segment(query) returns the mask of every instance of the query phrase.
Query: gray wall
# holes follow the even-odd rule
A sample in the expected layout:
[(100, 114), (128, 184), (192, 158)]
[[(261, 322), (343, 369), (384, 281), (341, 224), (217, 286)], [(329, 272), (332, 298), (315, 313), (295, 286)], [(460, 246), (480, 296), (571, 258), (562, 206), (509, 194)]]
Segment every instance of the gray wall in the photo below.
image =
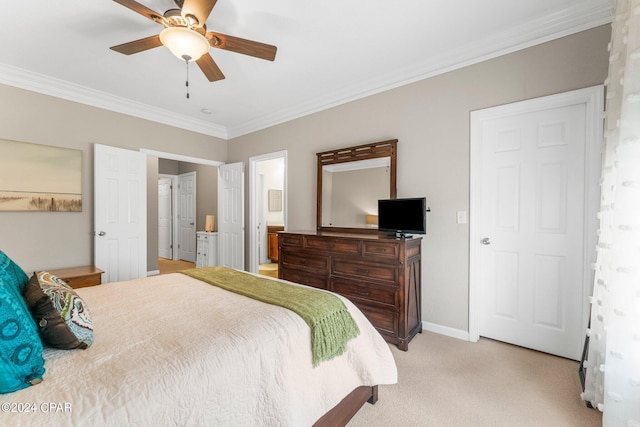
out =
[(608, 58), (607, 45), (610, 39), (610, 26), (603, 26), (391, 90), (231, 140), (229, 144), (229, 162), (246, 161), (249, 157), (282, 150), (288, 150), (288, 230), (314, 229), (316, 197), (315, 174), (316, 152), (390, 139), (398, 138), (398, 197), (426, 196), (431, 210), (428, 219), (428, 233), (423, 240), (423, 320), (460, 331), (468, 331), (469, 243), (468, 224), (456, 224), (456, 211), (469, 209), (469, 117), (471, 111), (551, 94), (602, 84), (607, 76)]
[[(38, 269), (51, 269), (93, 264), (93, 144), (97, 143), (135, 150), (143, 148), (213, 160), (227, 161), (227, 142), (216, 138), (97, 108), (0, 84), (0, 139), (13, 140), (83, 150), (82, 190), (83, 196), (83, 211), (79, 213), (47, 212), (0, 212), (0, 248), (28, 272)], [(157, 198), (154, 206), (157, 212)], [(157, 254), (157, 240), (154, 245)]]

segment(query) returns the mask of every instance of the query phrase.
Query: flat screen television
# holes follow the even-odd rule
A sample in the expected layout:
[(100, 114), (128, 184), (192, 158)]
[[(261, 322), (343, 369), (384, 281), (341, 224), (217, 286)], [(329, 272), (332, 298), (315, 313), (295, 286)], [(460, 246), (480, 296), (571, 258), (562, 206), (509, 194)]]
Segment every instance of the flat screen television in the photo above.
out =
[(426, 201), (426, 197), (418, 198), (383, 199), (378, 201), (378, 230), (393, 233), (398, 237), (405, 238), (410, 236), (410, 234), (426, 234), (426, 214), (427, 210)]

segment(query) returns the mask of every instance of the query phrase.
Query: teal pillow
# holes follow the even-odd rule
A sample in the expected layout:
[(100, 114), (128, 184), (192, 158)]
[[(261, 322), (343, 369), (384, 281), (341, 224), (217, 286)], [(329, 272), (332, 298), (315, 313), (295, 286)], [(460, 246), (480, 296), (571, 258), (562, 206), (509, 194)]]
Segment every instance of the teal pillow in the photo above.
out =
[(28, 309), (21, 293), (29, 279), (22, 283), (23, 279), (27, 275), (0, 250), (0, 393), (9, 393), (40, 382), (44, 373), (43, 345), (38, 335), (35, 323)]
[(4, 283), (8, 286), (16, 287), (21, 295), (24, 293), (25, 287), (29, 279), (25, 272), (16, 264), (0, 249), (0, 282)]

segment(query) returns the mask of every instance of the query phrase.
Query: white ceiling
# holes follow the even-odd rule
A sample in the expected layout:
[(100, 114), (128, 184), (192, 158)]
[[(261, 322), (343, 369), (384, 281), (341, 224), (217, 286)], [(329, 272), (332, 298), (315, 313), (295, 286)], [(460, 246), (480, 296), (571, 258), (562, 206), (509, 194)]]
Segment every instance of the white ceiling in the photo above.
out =
[[(272, 62), (213, 48), (209, 51), (227, 78), (210, 84), (194, 63), (189, 66), (190, 99), (186, 99), (186, 66), (163, 47), (128, 56), (114, 52), (108, 47), (160, 33), (161, 26), (111, 0), (14, 0), (3, 5), (3, 21), (0, 27), (0, 83), (11, 85), (168, 124), (221, 138), (228, 139), (437, 74), (610, 22), (611, 0), (401, 0), (395, 1), (367, 0), (218, 0), (207, 22), (208, 30), (278, 46), (276, 60)], [(161, 13), (175, 6), (172, 0), (137, 0), (142, 4)]]

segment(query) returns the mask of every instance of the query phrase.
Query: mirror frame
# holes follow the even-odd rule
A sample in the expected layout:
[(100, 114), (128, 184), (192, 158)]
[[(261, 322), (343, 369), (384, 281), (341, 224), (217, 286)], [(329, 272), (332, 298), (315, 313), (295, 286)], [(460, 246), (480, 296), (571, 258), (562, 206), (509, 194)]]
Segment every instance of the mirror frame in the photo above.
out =
[(378, 233), (378, 229), (347, 227), (328, 227), (322, 226), (322, 186), (323, 166), (326, 165), (386, 157), (390, 157), (389, 190), (389, 198), (394, 200), (397, 196), (396, 181), (396, 171), (397, 161), (396, 156), (398, 139), (396, 139), (361, 145), (317, 153), (317, 182), (316, 227), (317, 231), (330, 231), (364, 233)]

